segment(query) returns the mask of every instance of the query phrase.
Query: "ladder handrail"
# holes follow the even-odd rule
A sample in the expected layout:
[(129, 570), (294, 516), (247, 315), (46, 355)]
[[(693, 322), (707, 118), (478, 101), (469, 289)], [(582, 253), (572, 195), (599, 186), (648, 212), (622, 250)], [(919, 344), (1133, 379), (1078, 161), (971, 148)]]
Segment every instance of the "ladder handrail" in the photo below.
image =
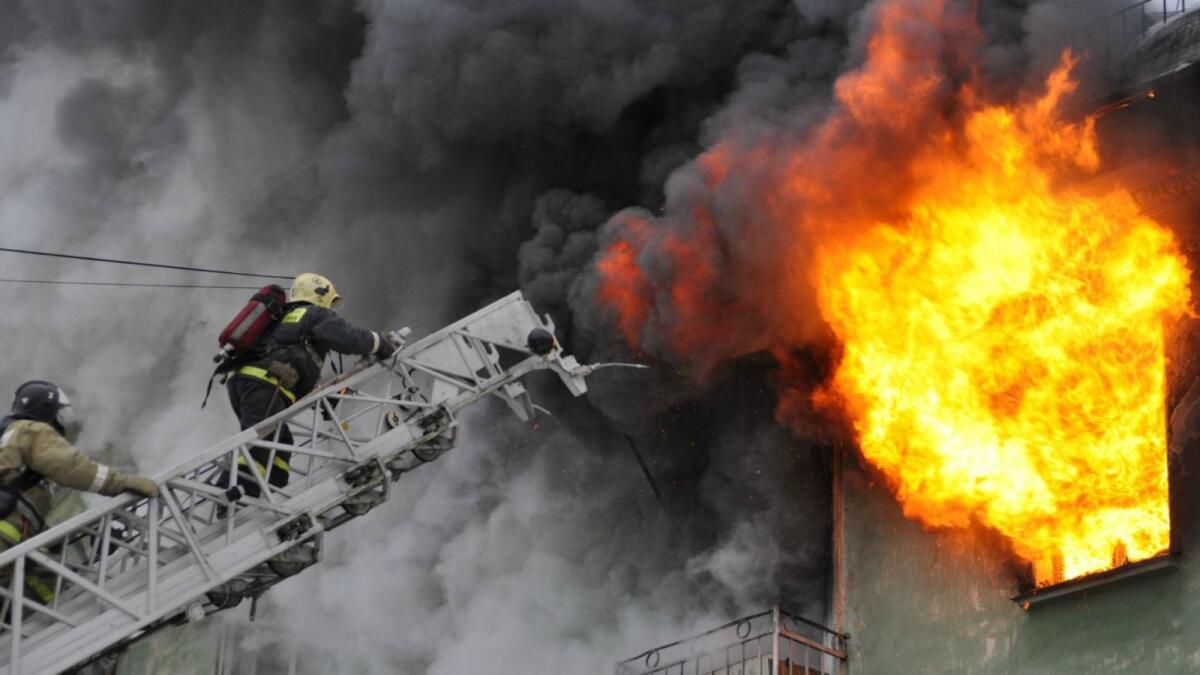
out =
[[(230, 606), (231, 599), (258, 594), (318, 560), (322, 535), (389, 498), (391, 481), (451, 449), (457, 440), (456, 412), (483, 398), (500, 397), (523, 420), (533, 416), (535, 408), (519, 379), (537, 370), (551, 370), (576, 397), (586, 392), (585, 378), (595, 367), (580, 365), (557, 348), (547, 355), (535, 355), (523, 344), (531, 329), (554, 329), (549, 321), (540, 319), (516, 292), (404, 348), (384, 362), (368, 359), (278, 414), (154, 475), (161, 492), (155, 500), (126, 495), (109, 498), (0, 554), (0, 567), (13, 578), (7, 588), (0, 587), (0, 614), (12, 617), (0, 626), (0, 673), (39, 672), (77, 666), (141, 637), (181, 615), (193, 620)], [(292, 452), (292, 481), (282, 489), (254, 476), (260, 494), (252, 498), (235, 488), (237, 459), (249, 464), (251, 447)], [(47, 606), (28, 598), (23, 581), (46, 576), (57, 595)], [(294, 430), (291, 443), (281, 443), (275, 428), (284, 421)], [(500, 351), (512, 352), (521, 360), (504, 368)]]

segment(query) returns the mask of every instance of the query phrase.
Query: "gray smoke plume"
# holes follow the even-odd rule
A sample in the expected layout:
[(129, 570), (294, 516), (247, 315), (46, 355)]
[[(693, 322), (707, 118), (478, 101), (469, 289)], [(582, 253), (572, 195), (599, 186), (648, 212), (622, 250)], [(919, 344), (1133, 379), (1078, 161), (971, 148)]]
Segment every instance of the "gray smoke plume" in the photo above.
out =
[[(679, 208), (705, 188), (691, 159), (722, 139), (765, 140), (806, 129), (827, 111), (833, 78), (861, 59), (867, 2), (760, 0), (635, 1), (329, 0), (322, 2), (0, 1), (0, 233), (6, 246), (284, 274), (318, 270), (338, 283), (349, 319), (372, 328), (413, 326), (419, 335), (517, 287), (556, 320), (568, 351), (593, 359), (635, 357), (656, 364), (651, 375), (596, 375), (589, 404), (542, 392), (558, 417), (534, 432), (489, 409), (470, 418), (462, 448), (401, 482), (394, 502), (327, 538), (327, 561), (271, 592), (261, 630), (263, 644), (306, 644), (314, 659), (335, 658), (338, 672), (458, 673), (497, 663), (504, 672), (595, 673), (621, 657), (783, 598), (822, 619), (828, 534), (825, 467), (818, 442), (784, 433), (773, 423), (775, 367), (734, 342), (706, 355), (702, 381), (651, 353), (631, 354), (596, 300), (589, 269), (615, 212), (633, 206), (650, 215)], [(70, 391), (85, 421), (81, 447), (115, 446), (143, 471), (156, 472), (224, 437), (237, 428), (219, 393), (203, 415), (196, 411), (219, 329), (245, 299), (246, 291), (124, 289), (19, 285), (0, 284), (7, 360), (0, 364), (0, 384), (10, 390), (25, 379), (52, 378)], [(0, 254), (5, 278), (230, 283), (223, 278)], [(1023, 73), (1033, 57), (1025, 2), (981, 3), (997, 73)], [(665, 493), (663, 506), (654, 500), (623, 436), (633, 435)]]

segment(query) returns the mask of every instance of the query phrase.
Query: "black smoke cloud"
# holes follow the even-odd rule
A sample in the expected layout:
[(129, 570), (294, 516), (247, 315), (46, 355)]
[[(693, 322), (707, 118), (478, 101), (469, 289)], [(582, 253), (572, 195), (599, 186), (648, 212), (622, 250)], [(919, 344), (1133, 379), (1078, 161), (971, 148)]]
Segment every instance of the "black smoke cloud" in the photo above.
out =
[[(630, 245), (641, 276), (629, 291), (647, 303), (634, 345), (702, 382), (711, 382), (723, 367), (742, 356), (797, 346), (817, 353), (802, 360), (828, 362), (836, 347), (818, 314), (812, 288), (783, 288), (799, 275), (789, 270), (810, 268), (811, 237), (843, 237), (823, 222), (805, 225), (806, 213), (812, 209), (795, 190), (773, 189), (797, 173), (812, 172), (833, 197), (815, 209), (827, 215), (854, 213), (865, 223), (892, 211), (911, 171), (907, 160), (925, 137), (957, 125), (956, 89), (965, 82), (983, 83), (986, 98), (1011, 101), (1021, 91), (1035, 87), (1080, 32), (1073, 21), (1086, 23), (1098, 15), (1094, 7), (1081, 11), (1057, 2), (943, 3), (948, 19), (923, 17), (928, 8), (943, 4), (896, 0), (861, 4), (831, 23), (842, 30), (805, 32), (774, 52), (750, 54), (739, 61), (732, 94), (701, 128), (705, 156), (678, 167), (664, 184), (665, 197), (660, 207), (635, 206), (618, 212), (599, 230), (598, 249)], [(905, 120), (860, 119), (834, 98), (831, 85), (841, 75), (861, 66), (881, 9), (889, 5), (906, 17), (895, 30), (904, 36), (910, 52), (904, 68), (939, 83), (929, 92), (910, 94), (912, 109)], [(600, 257), (595, 268), (582, 271), (571, 292), (577, 333), (595, 337), (605, 357), (622, 355), (622, 342), (599, 338), (626, 330), (612, 307), (596, 301), (601, 289)], [(1085, 64), (1076, 70), (1095, 85), (1100, 64), (1089, 60), (1084, 46)], [(818, 144), (829, 153), (829, 165), (844, 167), (821, 174), (821, 157), (806, 150)], [(621, 418), (627, 402), (615, 395), (608, 414)], [(792, 165), (801, 156), (818, 168)], [(815, 368), (816, 386), (828, 370)], [(1095, 93), (1095, 86), (1078, 97), (1082, 102)], [(832, 116), (845, 124), (825, 125)], [(884, 76), (885, 86), (902, 86)]]
[[(636, 357), (656, 364), (650, 376), (604, 371), (594, 376), (591, 404), (537, 391), (558, 416), (537, 434), (487, 410), (472, 416), (464, 448), (410, 478), (394, 504), (332, 537), (326, 563), (273, 591), (261, 640), (311, 644), (321, 653), (339, 652), (339, 671), (461, 673), (465, 663), (507, 655), (526, 672), (593, 673), (623, 655), (783, 597), (821, 617), (825, 591), (826, 471), (819, 446), (774, 427), (772, 365), (754, 357), (718, 364), (705, 382), (690, 381), (650, 354), (629, 354), (594, 298), (586, 273), (613, 213), (632, 205), (654, 214), (686, 204), (685, 192), (699, 190), (690, 162), (702, 149), (731, 134), (762, 139), (818, 120), (830, 99), (829, 84), (861, 54), (863, 2), (748, 0), (637, 1), (331, 0), (310, 3), (117, 0), (103, 3), (0, 0), (0, 125), (8, 131), (0, 157), (0, 232), (10, 245), (287, 274), (316, 269), (337, 281), (350, 319), (374, 327), (412, 325), (419, 334), (518, 287), (554, 317), (568, 350), (593, 360)], [(127, 447), (144, 470), (157, 471), (227, 435), (236, 425), (218, 398), (202, 416), (194, 414), (218, 329), (242, 299), (240, 293), (4, 287), (2, 325), (11, 358), (0, 366), (4, 387), (35, 376), (61, 380), (87, 419), (82, 445)], [(178, 275), (7, 256), (6, 277), (178, 281)], [(990, 15), (1003, 42), (995, 68), (1020, 71), (1025, 7), (1012, 1)], [(655, 503), (623, 437), (629, 433), (642, 448), (666, 498)]]

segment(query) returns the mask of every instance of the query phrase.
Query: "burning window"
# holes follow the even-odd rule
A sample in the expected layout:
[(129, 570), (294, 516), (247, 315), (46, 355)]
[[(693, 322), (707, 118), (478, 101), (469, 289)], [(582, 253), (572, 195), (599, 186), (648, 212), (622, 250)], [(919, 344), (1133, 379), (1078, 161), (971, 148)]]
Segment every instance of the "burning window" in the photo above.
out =
[[(1076, 89), (1070, 52), (1040, 90), (999, 102), (984, 82), (940, 77), (937, 51), (908, 27), (927, 24), (942, 30), (945, 45), (963, 45), (962, 63), (972, 64), (973, 24), (940, 3), (883, 3), (862, 66), (841, 76), (834, 87), (838, 106), (800, 142), (742, 149), (734, 142), (718, 144), (696, 163), (706, 185), (721, 197), (661, 220), (640, 219), (618, 228), (599, 265), (601, 301), (613, 309), (628, 340), (637, 346), (688, 355), (685, 362), (703, 365), (743, 347), (732, 335), (779, 355), (787, 378), (787, 348), (811, 344), (811, 333), (828, 331), (837, 350), (836, 373), (813, 397), (805, 387), (785, 388), (779, 417), (812, 402), (850, 422), (864, 457), (887, 476), (907, 516), (932, 527), (966, 527), (978, 522), (1003, 535), (1043, 587), (1155, 558), (1170, 548), (1166, 420), (1167, 326), (1192, 307), (1189, 264), (1173, 232), (1145, 213), (1129, 186), (1091, 183), (1103, 167), (1095, 119), (1064, 115), (1065, 102)], [(727, 195), (761, 197), (755, 220), (740, 230), (720, 221)], [(765, 317), (742, 326), (713, 322), (713, 316)], [(739, 233), (735, 245), (717, 246), (729, 230)], [(1174, 182), (1157, 192), (1177, 192)]]
[(854, 420), (863, 454), (890, 477), (907, 515), (934, 527), (964, 527), (977, 520), (1007, 536), (1019, 557), (1034, 564), (1037, 585), (1048, 585), (1156, 556), (1170, 548), (1165, 399), (1166, 322), (1189, 311), (1189, 267), (1169, 230), (1143, 215), (1127, 190), (1100, 191), (1056, 185), (1055, 174), (1075, 165), (1095, 171), (1096, 139), (1090, 124), (1069, 126), (1052, 112), (1069, 79), (1066, 68), (1049, 78), (1047, 94), (1023, 108), (980, 108), (966, 123), (965, 137), (979, 146), (917, 162), (925, 183), (914, 192), (902, 225), (873, 228), (849, 246), (831, 249), (822, 266), (818, 285), (823, 311), (845, 349), (831, 392)]
[[(1196, 260), (1199, 214), (1194, 205), (1200, 197), (1197, 169), (1178, 153), (1164, 129), (1177, 128), (1180, 121), (1194, 117), (1194, 104), (1190, 102), (1191, 79), (1180, 78), (1186, 86), (1168, 86), (1162, 93), (1146, 88), (1097, 110), (1099, 134), (1102, 138), (1103, 175), (1095, 182), (1128, 188), (1140, 212), (1178, 233), (1180, 249)], [(1167, 384), (1162, 389), (1170, 419), (1155, 422), (1171, 452), (1157, 451), (1144, 460), (1145, 493), (1137, 504), (1155, 525), (1155, 546), (1167, 541), (1155, 555), (1146, 556), (1144, 551), (1133, 557), (1124, 539), (1113, 539), (1109, 567), (1074, 576), (1069, 570), (1060, 551), (1050, 550), (1029, 563), (1028, 574), (1015, 600), (1027, 609), (1037, 603), (1122, 580), (1174, 569), (1175, 563), (1168, 552), (1180, 549), (1173, 521), (1189, 515), (1180, 511), (1179, 496), (1190, 489), (1179, 484), (1184, 475), (1176, 470), (1183, 450), (1200, 438), (1200, 372), (1192, 359), (1181, 353), (1168, 353)], [(1174, 325), (1178, 334), (1170, 342), (1179, 351), (1197, 343), (1200, 336), (1195, 326)], [(1186, 92), (1183, 101), (1177, 88)], [(1194, 280), (1191, 295), (1197, 296)], [(1197, 76), (1194, 68), (1189, 78)]]

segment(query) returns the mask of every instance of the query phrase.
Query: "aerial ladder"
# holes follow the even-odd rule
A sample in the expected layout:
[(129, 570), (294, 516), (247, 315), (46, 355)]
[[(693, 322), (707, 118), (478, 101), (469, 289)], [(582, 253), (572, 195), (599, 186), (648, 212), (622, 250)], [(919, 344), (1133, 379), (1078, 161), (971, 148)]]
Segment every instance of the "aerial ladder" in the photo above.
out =
[[(127, 495), (110, 498), (0, 554), (0, 606), (0, 675), (52, 673), (72, 669), (118, 651), (161, 627), (200, 619), (259, 594), (319, 561), (323, 534), (387, 501), (397, 478), (453, 448), (458, 436), (458, 412), (483, 398), (501, 399), (524, 421), (538, 412), (520, 378), (537, 370), (551, 370), (575, 397), (586, 393), (585, 377), (599, 366), (582, 365), (561, 351), (548, 316), (542, 321), (518, 291), (404, 348), (387, 360), (367, 359), (278, 414), (155, 476), (161, 492), (154, 500)], [(238, 484), (236, 467), (252, 465), (251, 448), (290, 453), (291, 481), (285, 488), (274, 487), (253, 471), (257, 491)], [(45, 605), (25, 590), (29, 575), (54, 590), (54, 599)], [(281, 421), (292, 431), (292, 443), (280, 442)]]

